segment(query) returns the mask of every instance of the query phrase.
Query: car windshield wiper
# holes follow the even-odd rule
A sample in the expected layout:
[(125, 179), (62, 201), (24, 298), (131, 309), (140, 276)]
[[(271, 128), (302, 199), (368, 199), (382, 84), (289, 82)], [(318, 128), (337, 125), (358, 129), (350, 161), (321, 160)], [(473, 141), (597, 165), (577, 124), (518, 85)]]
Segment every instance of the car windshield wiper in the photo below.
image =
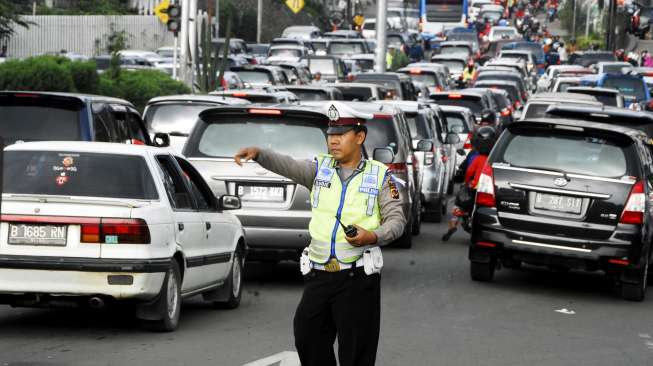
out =
[(567, 172), (561, 169), (553, 168), (549, 167), (533, 166), (526, 166), (512, 165), (513, 164), (509, 165), (518, 168), (531, 169), (548, 171), (561, 173), (562, 174), (564, 179), (568, 181), (570, 181), (570, 179), (567, 174)]

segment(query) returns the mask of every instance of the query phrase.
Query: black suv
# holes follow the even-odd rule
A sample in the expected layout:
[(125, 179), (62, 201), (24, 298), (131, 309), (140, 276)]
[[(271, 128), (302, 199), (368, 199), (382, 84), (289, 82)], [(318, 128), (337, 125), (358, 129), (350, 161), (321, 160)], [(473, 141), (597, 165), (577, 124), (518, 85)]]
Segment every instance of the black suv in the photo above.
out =
[(647, 136), (639, 130), (609, 124), (559, 118), (527, 120), (513, 123), (502, 133), (479, 177), (469, 253), (472, 280), (491, 281), (499, 263), (508, 268), (517, 268), (522, 263), (548, 266), (555, 269), (603, 270), (618, 286), (624, 299), (641, 301), (645, 296), (651, 237), (651, 192), (653, 185), (652, 160)]

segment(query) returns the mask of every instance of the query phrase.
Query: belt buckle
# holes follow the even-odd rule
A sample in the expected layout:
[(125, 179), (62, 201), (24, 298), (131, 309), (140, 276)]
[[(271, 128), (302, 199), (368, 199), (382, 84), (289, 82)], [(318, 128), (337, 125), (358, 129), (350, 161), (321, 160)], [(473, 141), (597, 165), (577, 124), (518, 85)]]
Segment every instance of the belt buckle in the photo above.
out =
[(340, 265), (336, 258), (332, 258), (329, 262), (324, 265), (324, 268), (326, 272), (336, 272), (340, 271)]

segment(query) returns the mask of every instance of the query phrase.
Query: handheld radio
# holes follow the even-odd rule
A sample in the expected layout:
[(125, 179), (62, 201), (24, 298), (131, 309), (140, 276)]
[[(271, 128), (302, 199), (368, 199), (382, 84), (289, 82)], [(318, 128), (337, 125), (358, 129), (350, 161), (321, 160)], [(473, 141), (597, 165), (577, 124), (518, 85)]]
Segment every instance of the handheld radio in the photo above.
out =
[(340, 225), (344, 231), (346, 236), (351, 238), (357, 236), (357, 228), (352, 225), (345, 226), (340, 220), (337, 216), (335, 218)]

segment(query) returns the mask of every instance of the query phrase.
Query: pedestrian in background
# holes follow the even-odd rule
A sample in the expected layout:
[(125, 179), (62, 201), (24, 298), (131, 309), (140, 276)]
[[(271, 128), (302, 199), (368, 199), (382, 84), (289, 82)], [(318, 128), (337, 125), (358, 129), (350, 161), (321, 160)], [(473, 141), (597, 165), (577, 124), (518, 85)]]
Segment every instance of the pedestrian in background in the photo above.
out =
[(243, 160), (255, 160), (263, 167), (310, 189), (312, 215), (309, 227), (311, 242), (300, 258), (300, 268), (305, 279), (304, 292), (295, 314), (294, 323), (295, 343), (302, 366), (335, 366), (334, 341), (338, 339), (338, 357), (340, 366), (374, 366), (380, 329), (380, 270), (383, 263), (379, 246), (392, 242), (403, 234), (406, 222), (402, 207), (403, 198), (399, 192), (397, 184), (401, 184), (389, 171), (385, 164), (366, 158), (363, 144), (367, 136), (366, 120), (374, 117), (356, 111), (341, 103), (333, 102), (326, 110), (329, 120), (327, 135), (329, 154), (318, 155), (314, 160), (299, 161), (272, 151), (253, 147), (241, 149), (233, 158), (240, 165)]

